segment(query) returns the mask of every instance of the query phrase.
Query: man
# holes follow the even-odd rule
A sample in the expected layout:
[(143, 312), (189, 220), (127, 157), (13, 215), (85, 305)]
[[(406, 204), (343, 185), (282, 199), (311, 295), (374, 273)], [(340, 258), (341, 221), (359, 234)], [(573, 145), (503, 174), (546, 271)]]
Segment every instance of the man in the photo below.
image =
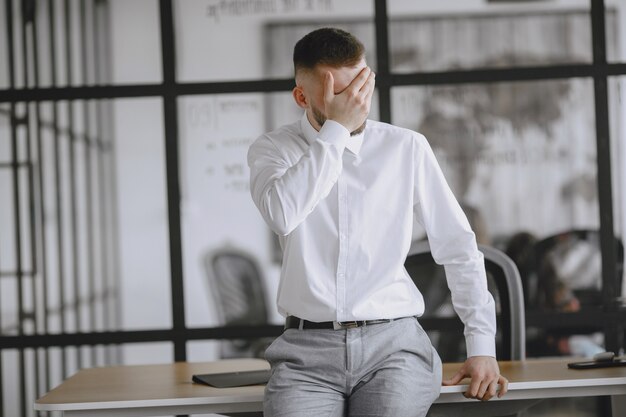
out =
[(416, 132), (367, 119), (376, 78), (365, 62), (363, 45), (352, 35), (337, 29), (325, 28), (308, 33), (294, 48), (295, 86), (292, 97), (305, 112), (301, 120), (261, 136), (249, 149), (248, 160), (251, 171), (251, 195), (266, 222), (279, 236), (284, 256), (277, 301), (280, 313), (286, 316), (286, 330), (265, 352), (273, 372), (266, 389), (264, 409), (266, 416), (424, 416), (440, 392), (441, 381), (441, 360), (416, 318), (424, 313), (424, 300), (403, 266), (411, 243), (413, 215), (421, 222), (427, 232), (434, 258), (445, 266), (455, 308), (464, 322), (468, 359), (455, 376), (444, 384), (456, 384), (465, 377), (472, 378), (466, 397), (486, 400), (506, 392), (507, 380), (500, 375), (495, 356), (495, 312), (493, 299), (487, 290), (483, 259), (465, 216), (446, 183), (426, 139)]

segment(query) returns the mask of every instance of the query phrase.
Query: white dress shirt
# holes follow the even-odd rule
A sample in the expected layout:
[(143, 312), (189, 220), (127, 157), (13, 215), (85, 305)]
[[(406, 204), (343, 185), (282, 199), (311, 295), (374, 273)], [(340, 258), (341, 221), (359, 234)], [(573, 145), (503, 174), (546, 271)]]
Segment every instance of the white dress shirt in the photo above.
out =
[(412, 239), (413, 215), (422, 224), (427, 233), (434, 260), (444, 265), (454, 307), (464, 324), (468, 356), (482, 355), (495, 356), (495, 310), (493, 298), (488, 291), (482, 253), (478, 251), (474, 235), (463, 212), (446, 182), (429, 144), (423, 135), (407, 129), (369, 120), (363, 133), (352, 137), (341, 124), (328, 120), (318, 132), (313, 128), (305, 113), (302, 119), (259, 137), (248, 150), (248, 161), (251, 171), (251, 192), (253, 200), (270, 228), (278, 234), (283, 253), (283, 262), (277, 298), (279, 312), (312, 321), (339, 321), (370, 320), (423, 315), (424, 299), (403, 267)]

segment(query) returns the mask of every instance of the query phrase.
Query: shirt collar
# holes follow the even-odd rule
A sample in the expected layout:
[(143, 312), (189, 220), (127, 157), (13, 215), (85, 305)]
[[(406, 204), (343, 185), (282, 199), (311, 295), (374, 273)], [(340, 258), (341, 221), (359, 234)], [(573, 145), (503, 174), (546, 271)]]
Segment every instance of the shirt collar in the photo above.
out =
[[(301, 128), (304, 135), (307, 141), (311, 144), (315, 141), (318, 136), (318, 131), (313, 127), (308, 119), (307, 115), (305, 111), (302, 117), (301, 122)], [(359, 134), (354, 136), (350, 136), (345, 147), (349, 150), (354, 154), (358, 156), (363, 142), (364, 134), (363, 132)]]

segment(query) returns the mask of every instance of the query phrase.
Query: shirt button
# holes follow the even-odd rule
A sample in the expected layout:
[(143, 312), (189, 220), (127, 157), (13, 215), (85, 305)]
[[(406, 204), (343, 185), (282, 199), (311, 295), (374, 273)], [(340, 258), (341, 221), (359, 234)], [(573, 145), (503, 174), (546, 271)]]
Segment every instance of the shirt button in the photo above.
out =
[(344, 273), (339, 273), (338, 276), (342, 278), (346, 276), (345, 275)]

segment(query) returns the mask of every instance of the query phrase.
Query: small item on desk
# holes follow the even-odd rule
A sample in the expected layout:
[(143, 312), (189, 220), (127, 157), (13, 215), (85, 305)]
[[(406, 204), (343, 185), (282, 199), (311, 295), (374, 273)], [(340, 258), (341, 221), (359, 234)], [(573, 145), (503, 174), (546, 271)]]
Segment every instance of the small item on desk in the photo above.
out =
[(604, 352), (595, 354), (592, 361), (587, 361), (568, 363), (568, 368), (575, 369), (586, 369), (601, 368), (622, 366), (626, 366), (626, 359), (616, 357), (613, 352)]
[(270, 368), (265, 370), (246, 371), (205, 374), (199, 374), (193, 375), (192, 380), (193, 382), (212, 386), (218, 388), (226, 388), (264, 384), (268, 382), (271, 372)]

